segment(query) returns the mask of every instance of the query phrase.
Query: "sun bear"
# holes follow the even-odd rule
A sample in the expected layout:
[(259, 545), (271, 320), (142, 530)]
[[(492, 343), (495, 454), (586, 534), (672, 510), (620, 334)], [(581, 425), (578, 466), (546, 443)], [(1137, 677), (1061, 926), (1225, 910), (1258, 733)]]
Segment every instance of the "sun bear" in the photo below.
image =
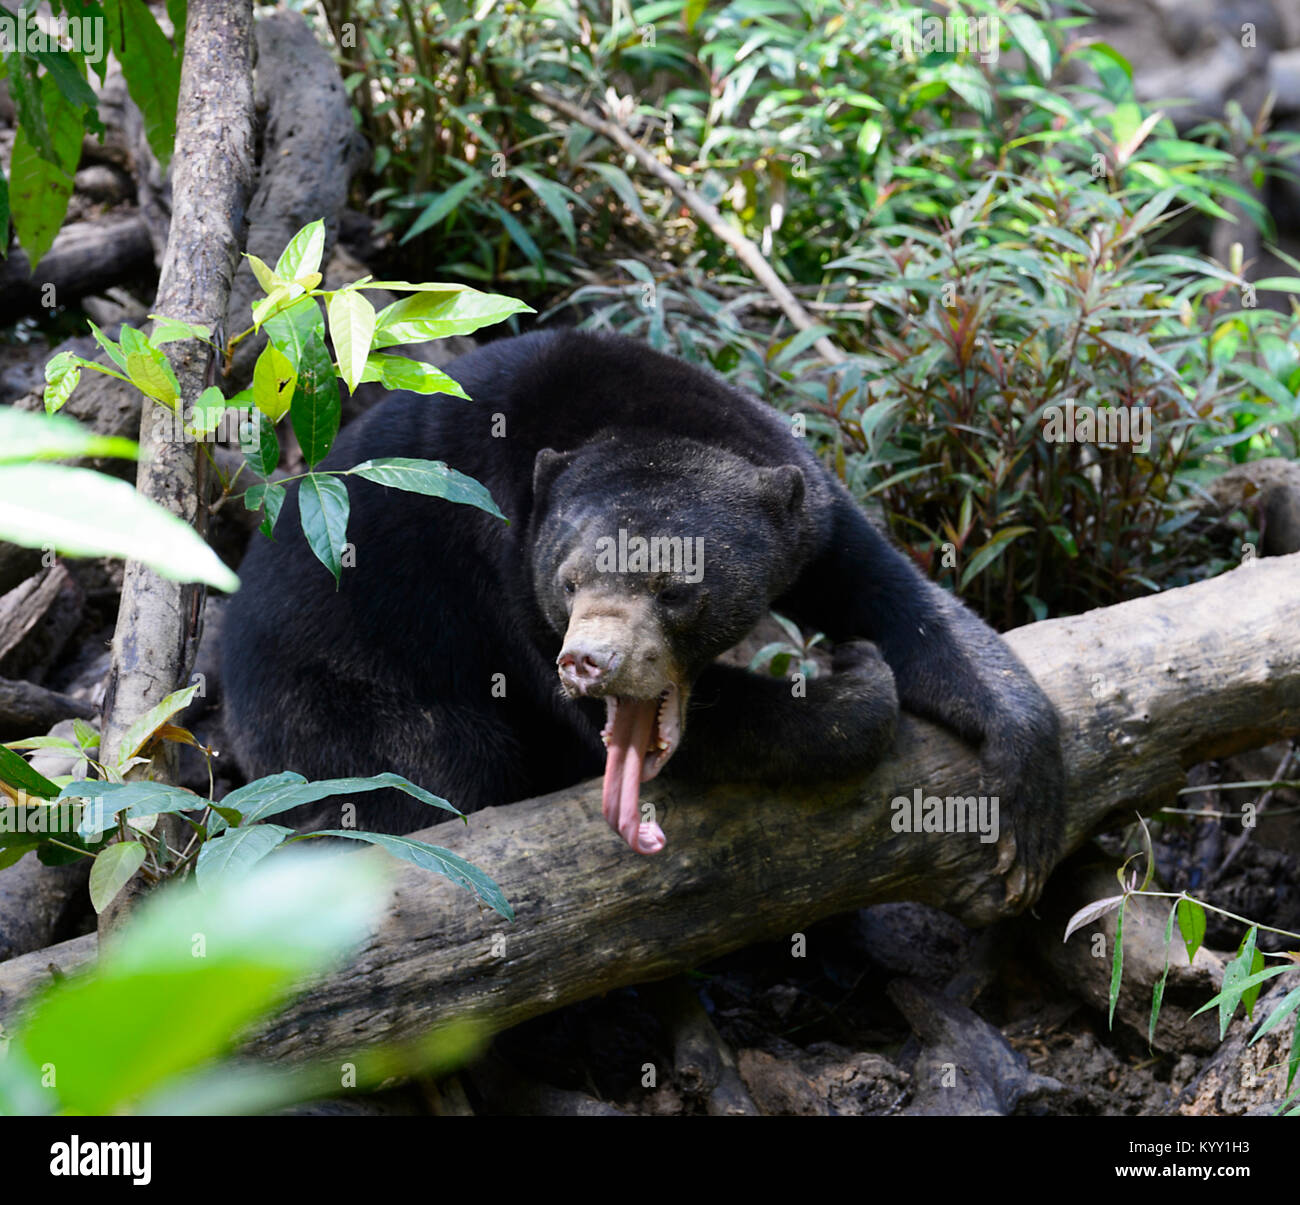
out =
[[(896, 550), (777, 412), (710, 373), (622, 337), (563, 330), (500, 339), (456, 360), (447, 370), (473, 400), (394, 393), (345, 430), (321, 468), (345, 468), (374, 457), (438, 459), (485, 484), (510, 523), (473, 508), (346, 477), (355, 560), (338, 587), (304, 542), (292, 489), (270, 541), (255, 536), (225, 626), (223, 664), (226, 724), (237, 760), (250, 777), (293, 769), (312, 779), (395, 771), (468, 811), (559, 789), (604, 772), (604, 815), (632, 850), (652, 855), (666, 836), (639, 812), (639, 785), (663, 771), (697, 781), (793, 780), (863, 774), (889, 750), (899, 707), (943, 724), (980, 748), (986, 794), (999, 796), (1003, 821), (999, 863), (1014, 901), (1035, 897), (1062, 839), (1063, 774), (1056, 713), (1039, 686), (995, 633)], [(772, 608), (837, 642), (832, 673), (812, 678), (799, 698), (787, 682), (716, 662)], [(363, 827), (409, 832), (435, 819), (426, 807), (393, 791), (356, 798)]]

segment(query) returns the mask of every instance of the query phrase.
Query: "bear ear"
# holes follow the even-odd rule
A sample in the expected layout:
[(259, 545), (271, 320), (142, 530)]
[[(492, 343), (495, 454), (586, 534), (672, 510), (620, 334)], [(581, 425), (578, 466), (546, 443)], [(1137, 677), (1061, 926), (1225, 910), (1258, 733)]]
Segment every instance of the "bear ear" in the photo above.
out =
[(758, 473), (758, 486), (761, 499), (774, 511), (780, 515), (792, 514), (802, 508), (805, 495), (805, 477), (800, 467), (791, 463), (773, 468), (759, 468)]
[(540, 500), (545, 494), (554, 480), (572, 460), (573, 452), (558, 452), (550, 448), (544, 448), (537, 453), (534, 464), (533, 485), (534, 501)]

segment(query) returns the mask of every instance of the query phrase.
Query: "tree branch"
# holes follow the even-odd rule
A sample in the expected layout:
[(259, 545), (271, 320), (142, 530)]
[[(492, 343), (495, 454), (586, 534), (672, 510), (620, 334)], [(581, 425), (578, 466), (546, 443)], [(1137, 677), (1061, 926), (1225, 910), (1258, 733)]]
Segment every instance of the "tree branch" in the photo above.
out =
[[(812, 329), (818, 324), (764, 258), (759, 248), (724, 219), (716, 207), (706, 201), (620, 127), (589, 112), (539, 83), (533, 83), (529, 89), (543, 103), (604, 137), (635, 158), (642, 167), (658, 179), (707, 226), (714, 236), (731, 248), (755, 278), (773, 297), (794, 326), (800, 330)], [(833, 365), (844, 363), (846, 356), (828, 337), (822, 336), (812, 344), (824, 360)]]

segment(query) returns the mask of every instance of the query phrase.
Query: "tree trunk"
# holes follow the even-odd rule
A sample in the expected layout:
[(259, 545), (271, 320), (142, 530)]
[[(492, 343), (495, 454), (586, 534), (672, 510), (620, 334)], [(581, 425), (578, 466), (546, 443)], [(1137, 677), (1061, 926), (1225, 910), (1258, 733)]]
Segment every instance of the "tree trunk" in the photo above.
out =
[[(180, 87), (174, 160), (170, 234), (161, 273), (155, 312), (184, 322), (204, 324), (215, 331), (223, 327), (233, 274), (238, 260), (253, 172), (252, 0), (209, 0), (189, 6)], [(104, 707), (103, 760), (113, 765), (129, 724), (189, 678), (201, 633), (204, 587), (165, 580), (139, 562), (127, 563)], [(193, 526), (200, 522), (202, 486), (200, 444), (166, 437), (168, 430), (157, 423), (157, 407), (148, 404), (141, 414), (138, 491)], [(214, 351), (195, 339), (168, 345), (184, 404), (187, 408), (212, 379)], [(151, 769), (154, 778), (172, 777), (161, 756)], [(101, 933), (113, 923), (112, 909), (101, 917)]]

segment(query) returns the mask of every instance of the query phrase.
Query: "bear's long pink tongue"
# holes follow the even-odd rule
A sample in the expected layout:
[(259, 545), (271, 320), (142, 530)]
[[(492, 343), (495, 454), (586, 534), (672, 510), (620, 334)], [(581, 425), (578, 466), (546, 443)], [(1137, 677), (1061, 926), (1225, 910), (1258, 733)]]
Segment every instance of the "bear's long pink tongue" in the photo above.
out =
[(602, 803), (605, 818), (634, 851), (648, 855), (660, 852), (667, 842), (658, 823), (641, 823), (638, 806), (641, 777), (647, 747), (655, 733), (659, 704), (657, 700), (650, 701), (618, 699), (607, 741), (607, 759), (603, 784)]

